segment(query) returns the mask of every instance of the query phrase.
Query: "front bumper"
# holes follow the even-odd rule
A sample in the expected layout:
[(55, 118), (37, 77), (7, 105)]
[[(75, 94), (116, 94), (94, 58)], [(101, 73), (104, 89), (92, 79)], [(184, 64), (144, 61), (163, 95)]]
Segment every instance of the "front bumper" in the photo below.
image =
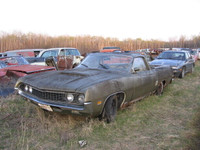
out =
[(179, 77), (182, 71), (182, 69), (174, 69), (172, 68), (174, 76), (175, 77)]
[[(24, 97), (34, 104), (42, 108), (43, 109), (45, 108), (40, 106), (44, 106), (44, 105), (49, 107), (53, 110), (51, 111), (58, 112), (68, 114), (74, 114), (78, 115), (89, 116), (93, 117), (93, 115), (92, 102), (86, 102), (82, 105), (81, 106), (77, 105), (70, 105), (66, 104), (66, 105), (51, 103), (52, 102), (47, 102), (41, 99), (39, 99), (35, 97), (20, 90), (18, 90), (19, 95), (23, 96)], [(50, 111), (47, 109), (46, 109), (46, 110)]]

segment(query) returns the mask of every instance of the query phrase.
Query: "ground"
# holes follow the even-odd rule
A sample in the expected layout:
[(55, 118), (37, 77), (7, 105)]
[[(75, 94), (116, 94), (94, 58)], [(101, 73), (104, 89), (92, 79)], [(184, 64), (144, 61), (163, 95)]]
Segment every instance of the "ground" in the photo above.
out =
[(84, 117), (67, 115), (62, 115), (55, 113), (48, 113), (29, 103), (19, 96), (15, 95), (0, 99), (0, 149), (51, 149), (80, 149), (78, 142), (80, 140), (86, 140), (87, 144), (82, 149), (88, 150), (99, 149), (127, 150), (148, 149), (197, 149), (200, 145), (200, 95), (200, 62), (198, 62), (195, 68), (195, 72), (192, 74), (188, 74), (182, 79), (175, 79), (172, 84), (166, 87), (162, 96), (150, 96), (122, 110), (119, 110), (117, 116), (116, 121), (108, 124), (97, 119), (89, 119)]

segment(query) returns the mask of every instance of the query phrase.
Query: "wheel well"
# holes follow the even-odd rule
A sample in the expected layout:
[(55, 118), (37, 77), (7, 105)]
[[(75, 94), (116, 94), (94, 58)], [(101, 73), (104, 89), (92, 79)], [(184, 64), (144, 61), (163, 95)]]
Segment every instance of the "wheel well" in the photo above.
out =
[(164, 88), (166, 85), (166, 81), (164, 80), (162, 81)]
[(106, 102), (105, 100), (104, 107), (108, 99), (114, 96), (116, 96), (118, 102), (118, 106), (116, 107), (120, 108), (121, 105), (124, 101), (125, 97), (125, 93), (121, 92), (117, 93), (115, 93), (107, 97)]

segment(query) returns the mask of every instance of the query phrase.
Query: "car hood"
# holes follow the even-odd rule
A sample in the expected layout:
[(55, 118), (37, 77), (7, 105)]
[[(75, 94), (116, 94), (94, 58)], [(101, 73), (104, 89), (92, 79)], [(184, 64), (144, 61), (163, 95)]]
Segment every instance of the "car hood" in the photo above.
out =
[(173, 66), (178, 66), (184, 63), (185, 62), (181, 60), (177, 60), (165, 59), (157, 59), (153, 61), (149, 64), (152, 65), (158, 66), (163, 65), (168, 65), (172, 67)]
[(80, 91), (83, 89), (102, 82), (113, 79), (116, 79), (124, 76), (124, 74), (119, 72), (110, 71), (94, 69), (82, 69), (78, 68), (80, 69), (76, 69), (64, 71), (60, 71), (46, 72), (38, 74), (34, 74), (21, 78), (22, 82), (26, 84), (30, 85), (39, 89), (49, 90), (66, 91), (72, 91), (70, 92)]
[(27, 64), (27, 65), (12, 66), (5, 68), (4, 69), (8, 71), (13, 71), (22, 72), (28, 74), (39, 72), (50, 70), (55, 70), (55, 68), (53, 67), (44, 66), (32, 65)]

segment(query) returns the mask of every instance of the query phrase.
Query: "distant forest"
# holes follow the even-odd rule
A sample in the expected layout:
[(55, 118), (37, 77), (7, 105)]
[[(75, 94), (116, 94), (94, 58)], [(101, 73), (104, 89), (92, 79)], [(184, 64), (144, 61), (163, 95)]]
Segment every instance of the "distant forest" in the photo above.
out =
[(149, 49), (166, 48), (180, 47), (185, 48), (200, 48), (200, 35), (196, 36), (191, 37), (193, 38), (188, 39), (187, 37), (183, 36), (180, 37), (179, 40), (160, 41), (158, 40), (144, 40), (140, 38), (134, 39), (128, 39), (121, 41), (116, 38), (106, 38), (98, 36), (52, 36), (41, 34), (37, 34), (31, 33), (25, 34), (20, 32), (17, 32), (13, 33), (0, 33), (0, 51), (1, 53), (5, 51), (11, 50), (24, 49), (42, 49), (58, 47), (74, 47), (79, 49), (82, 54), (94, 51), (98, 51), (104, 47), (105, 46), (117, 46), (124, 50), (133, 50), (151, 48)]

